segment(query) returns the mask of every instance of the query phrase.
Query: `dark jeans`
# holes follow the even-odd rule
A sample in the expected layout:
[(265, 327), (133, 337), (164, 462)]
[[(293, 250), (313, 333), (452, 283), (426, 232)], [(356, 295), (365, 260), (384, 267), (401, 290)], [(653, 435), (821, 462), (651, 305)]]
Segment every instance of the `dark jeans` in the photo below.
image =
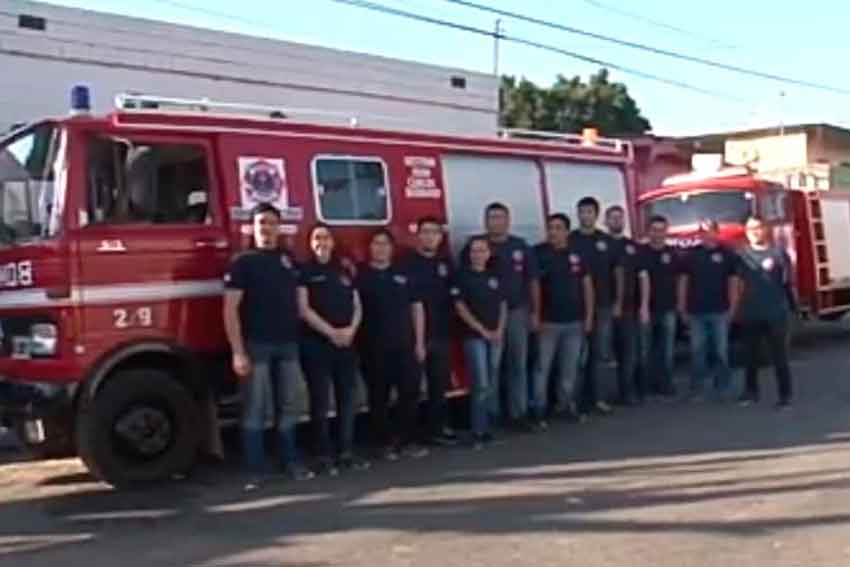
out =
[(446, 393), (451, 381), (451, 343), (449, 338), (444, 339), (432, 339), (427, 346), (427, 355), (424, 365), (424, 369), (427, 381), (428, 395), (427, 411), (428, 409), (427, 432), (431, 436), (441, 434), (447, 425), (448, 417), (446, 397)]
[(600, 389), (607, 386), (607, 381), (602, 382), (602, 374), (605, 370), (605, 362), (610, 358), (612, 343), (613, 320), (611, 307), (603, 308), (597, 307), (594, 328), (586, 343), (583, 372), (584, 378), (578, 401), (580, 406), (585, 410), (592, 409), (600, 399)]
[(758, 400), (760, 394), (758, 376), (761, 357), (761, 350), (764, 343), (768, 346), (769, 356), (774, 368), (778, 388), (779, 401), (790, 401), (792, 394), (792, 380), (790, 371), (787, 338), (789, 330), (788, 321), (782, 322), (744, 322), (741, 327), (746, 353), (746, 395)]
[(665, 395), (675, 395), (673, 380), (674, 353), (677, 318), (675, 311), (653, 312), (651, 318), (651, 323), (643, 328), (641, 348), (647, 353), (648, 358), (645, 368), (647, 372), (644, 379), (644, 383), (650, 393)]
[[(378, 446), (385, 446), (396, 440), (403, 444), (415, 441), (418, 421), (418, 404), (420, 393), (421, 369), (415, 358), (412, 345), (389, 347), (378, 345), (367, 345), (363, 351), (362, 363), (368, 391), (373, 442)], [(397, 394), (396, 414), (398, 425), (396, 432), (390, 431), (389, 411), (390, 395), (393, 388)]]
[(310, 398), (310, 410), (316, 454), (320, 457), (331, 457), (332, 447), (328, 417), (330, 406), (330, 388), (333, 384), (338, 430), (338, 453), (342, 455), (352, 453), (353, 445), (355, 412), (356, 368), (357, 356), (352, 348), (338, 348), (327, 341), (316, 338), (306, 338), (302, 344), (301, 355), (302, 367), (306, 375)]
[(693, 371), (691, 385), (691, 392), (695, 395), (701, 394), (708, 379), (713, 375), (715, 393), (721, 397), (725, 396), (731, 383), (731, 373), (728, 354), (729, 317), (727, 313), (691, 314), (690, 323), (691, 353), (693, 360)]
[(639, 363), (639, 344), (640, 324), (634, 315), (629, 314), (614, 320), (613, 329), (613, 348), (617, 366), (618, 397), (621, 401), (628, 402), (635, 400), (637, 386), (636, 382)]

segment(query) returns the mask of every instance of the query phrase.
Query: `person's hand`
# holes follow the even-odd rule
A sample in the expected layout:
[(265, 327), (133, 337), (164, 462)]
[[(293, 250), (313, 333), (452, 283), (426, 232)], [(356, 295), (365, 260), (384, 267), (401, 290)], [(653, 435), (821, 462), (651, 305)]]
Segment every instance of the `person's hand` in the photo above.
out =
[(246, 380), (250, 375), (252, 371), (252, 362), (249, 356), (243, 353), (233, 353), (232, 358), (232, 368), (237, 377), (241, 380)]
[(498, 330), (491, 332), (489, 332), (487, 337), (486, 337), (488, 341), (494, 344), (501, 344), (503, 340), (503, 332)]
[(648, 308), (641, 308), (639, 311), (639, 320), (641, 324), (646, 325), (650, 323), (651, 319), (650, 312)]
[(530, 328), (531, 332), (535, 333), (539, 332), (541, 325), (541, 317), (539, 312), (532, 312), (530, 315)]
[(349, 326), (339, 330), (341, 344), (338, 346), (345, 347), (349, 347), (353, 344), (356, 333), (356, 328)]
[(418, 342), (415, 346), (415, 354), (416, 358), (419, 363), (424, 363), (426, 359), (427, 355), (427, 349), (424, 343), (416, 341)]
[(592, 333), (593, 329), (593, 319), (591, 318), (586, 318), (584, 322), (583, 330), (585, 334), (585, 335), (589, 335)]
[(622, 318), (623, 314), (623, 308), (621, 304), (615, 304), (612, 310), (612, 314), (613, 318), (618, 319)]
[(344, 328), (334, 328), (328, 336), (328, 338), (333, 345), (338, 348), (344, 348), (349, 345), (347, 345), (347, 339), (348, 339), (346, 331)]

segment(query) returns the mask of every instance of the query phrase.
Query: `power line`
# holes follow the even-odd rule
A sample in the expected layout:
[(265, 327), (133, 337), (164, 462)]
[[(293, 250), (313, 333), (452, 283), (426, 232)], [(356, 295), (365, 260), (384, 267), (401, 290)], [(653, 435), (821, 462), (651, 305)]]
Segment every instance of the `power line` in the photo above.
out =
[(707, 95), (741, 103), (749, 103), (745, 100), (729, 94), (702, 88), (682, 81), (667, 78), (639, 70), (553, 46), (514, 36), (489, 30), (398, 9), (365, 0), (330, 0), (334, 2), (352, 6), (450, 28), (474, 34), (503, 40), (554, 53), (597, 65), (610, 68), (624, 73)]
[(693, 38), (697, 38), (712, 45), (728, 49), (733, 49), (737, 47), (735, 46), (714, 38), (677, 26), (661, 21), (650, 18), (634, 12), (629, 11), (595, 0), (583, 0), (588, 4), (598, 9), (616, 14), (646, 23), (647, 24)]
[(557, 30), (636, 49), (681, 60), (704, 65), (728, 71), (774, 81), (842, 94), (850, 94), (850, 90), (804, 80), (800, 80), (728, 64), (655, 47), (649, 45), (623, 40), (609, 36), (587, 31), (519, 13), (495, 8), (467, 0), (443, 0), (446, 2), (513, 19), (546, 27)]

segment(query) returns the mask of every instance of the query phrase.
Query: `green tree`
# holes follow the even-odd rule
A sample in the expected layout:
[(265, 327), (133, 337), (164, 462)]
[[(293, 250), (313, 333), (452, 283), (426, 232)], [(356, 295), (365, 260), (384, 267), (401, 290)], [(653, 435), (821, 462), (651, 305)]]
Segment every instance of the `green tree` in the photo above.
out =
[(522, 128), (559, 132), (581, 132), (583, 128), (592, 127), (604, 135), (643, 134), (652, 128), (649, 121), (645, 118), (624, 84), (610, 81), (607, 69), (603, 69), (590, 77), (586, 83), (577, 75), (569, 79), (562, 75), (558, 76), (554, 84), (548, 88), (541, 88), (524, 78), (518, 80), (512, 76), (502, 77), (500, 98), (501, 104), (500, 116), (503, 127)]

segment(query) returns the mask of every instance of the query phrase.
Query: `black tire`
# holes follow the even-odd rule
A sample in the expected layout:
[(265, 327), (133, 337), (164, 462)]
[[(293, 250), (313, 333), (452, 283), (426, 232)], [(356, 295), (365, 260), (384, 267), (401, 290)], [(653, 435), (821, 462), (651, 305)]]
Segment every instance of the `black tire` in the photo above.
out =
[(196, 460), (201, 437), (200, 416), (198, 405), (189, 392), (165, 372), (153, 369), (134, 369), (119, 372), (110, 378), (93, 399), (81, 404), (77, 425), (77, 443), (80, 457), (96, 478), (118, 487), (170, 479), (188, 472)]
[(24, 421), (16, 419), (13, 424), (15, 433), (18, 439), (28, 452), (38, 459), (59, 459), (72, 457), (77, 455), (73, 431), (73, 425), (70, 420), (54, 418), (45, 418), (41, 420), (45, 438), (43, 442), (37, 443), (30, 442), (27, 438)]

